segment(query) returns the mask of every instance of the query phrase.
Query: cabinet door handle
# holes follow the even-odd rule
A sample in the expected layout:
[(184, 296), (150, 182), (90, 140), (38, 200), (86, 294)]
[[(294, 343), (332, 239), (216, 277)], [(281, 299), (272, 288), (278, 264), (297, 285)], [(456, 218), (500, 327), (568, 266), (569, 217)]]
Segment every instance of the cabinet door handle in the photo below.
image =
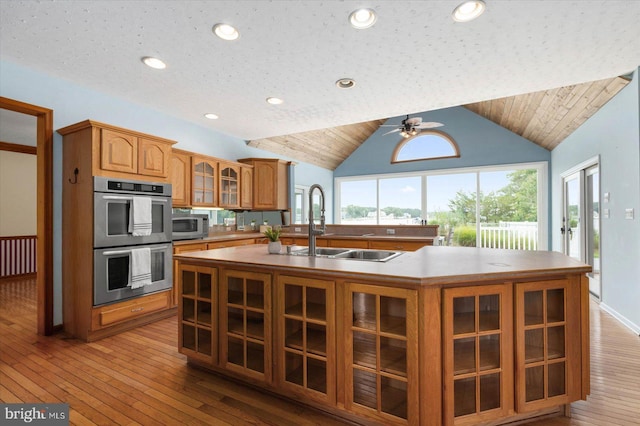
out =
[(144, 307), (138, 307), (137, 308), (133, 308), (132, 307), (131, 312), (139, 312), (144, 310)]

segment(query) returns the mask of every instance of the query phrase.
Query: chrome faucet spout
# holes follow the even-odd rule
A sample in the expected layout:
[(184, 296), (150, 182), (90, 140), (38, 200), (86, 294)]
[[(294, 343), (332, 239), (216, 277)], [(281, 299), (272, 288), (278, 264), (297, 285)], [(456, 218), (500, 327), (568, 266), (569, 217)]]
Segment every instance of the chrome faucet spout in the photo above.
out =
[[(324, 234), (326, 229), (325, 218), (325, 196), (323, 188), (318, 184), (313, 184), (309, 190), (309, 212), (308, 216), (309, 226), (309, 245), (308, 256), (316, 256), (316, 236)], [(320, 220), (321, 229), (316, 229), (314, 221), (313, 202), (313, 194), (315, 189), (318, 189), (320, 193), (320, 207), (321, 211)]]

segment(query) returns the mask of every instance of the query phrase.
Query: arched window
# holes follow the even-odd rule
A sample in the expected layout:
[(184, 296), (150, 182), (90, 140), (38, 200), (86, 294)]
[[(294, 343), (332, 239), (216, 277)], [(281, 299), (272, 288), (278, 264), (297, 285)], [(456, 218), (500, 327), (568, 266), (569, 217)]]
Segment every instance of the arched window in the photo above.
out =
[(450, 136), (443, 132), (435, 130), (425, 130), (417, 135), (403, 140), (396, 146), (391, 158), (391, 164), (395, 163), (424, 160), (451, 158), (459, 158), (460, 154), (459, 149), (456, 143)]

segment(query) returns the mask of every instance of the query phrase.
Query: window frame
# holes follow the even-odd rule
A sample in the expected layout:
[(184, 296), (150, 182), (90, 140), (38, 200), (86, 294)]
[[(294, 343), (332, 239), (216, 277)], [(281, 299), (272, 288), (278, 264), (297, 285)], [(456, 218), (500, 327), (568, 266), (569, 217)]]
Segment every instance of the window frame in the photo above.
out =
[[(548, 162), (515, 163), (496, 165), (419, 171), (338, 177), (334, 178), (334, 223), (341, 224), (341, 183), (347, 181), (376, 180), (376, 208), (379, 212), (380, 193), (379, 179), (384, 179), (400, 177), (411, 177), (420, 176), (423, 182), (421, 191), (422, 219), (426, 219), (426, 212), (428, 191), (426, 180), (428, 176), (467, 173), (476, 173), (476, 195), (480, 190), (480, 183), (478, 176), (484, 172), (520, 170), (525, 169), (536, 169), (538, 173), (537, 188), (538, 241), (537, 246), (538, 251), (547, 251), (549, 246), (548, 236), (549, 212), (548, 203), (549, 197)], [(479, 216), (478, 199), (476, 196), (476, 225), (480, 225)], [(379, 218), (377, 214), (375, 223), (379, 224)]]
[[(457, 158), (461, 157), (459, 146), (453, 138), (445, 132), (437, 130), (430, 129), (428, 130), (424, 130), (414, 136), (400, 140), (392, 152), (390, 164), (395, 164), (420, 161), (425, 161), (442, 159)], [(418, 138), (431, 135), (438, 136), (447, 141), (452, 147), (456, 155), (452, 155), (433, 157), (424, 157), (405, 160), (398, 160), (397, 157), (401, 150), (410, 142)]]

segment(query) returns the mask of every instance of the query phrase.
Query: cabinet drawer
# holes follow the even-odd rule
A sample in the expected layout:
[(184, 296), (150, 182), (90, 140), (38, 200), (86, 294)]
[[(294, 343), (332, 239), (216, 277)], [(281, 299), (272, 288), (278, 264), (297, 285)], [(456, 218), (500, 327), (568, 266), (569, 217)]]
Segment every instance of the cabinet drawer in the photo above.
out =
[(130, 301), (94, 309), (98, 314), (98, 326), (106, 326), (121, 321), (130, 319), (169, 307), (169, 292), (164, 292), (160, 294), (147, 296)]

